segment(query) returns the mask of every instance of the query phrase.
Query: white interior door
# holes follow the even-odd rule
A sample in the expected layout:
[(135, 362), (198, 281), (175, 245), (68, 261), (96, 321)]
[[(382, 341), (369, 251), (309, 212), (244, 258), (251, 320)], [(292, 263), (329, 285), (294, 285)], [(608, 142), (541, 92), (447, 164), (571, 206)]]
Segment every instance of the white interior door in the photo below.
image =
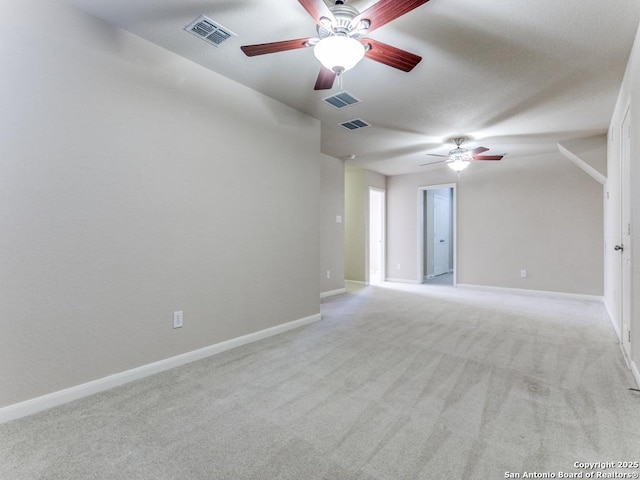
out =
[(621, 327), (622, 347), (629, 360), (631, 357), (630, 346), (631, 326), (631, 284), (632, 276), (631, 253), (631, 224), (630, 201), (630, 149), (631, 137), (630, 110), (628, 109), (623, 120), (621, 131), (621, 232), (621, 244), (615, 247), (621, 252)]
[(450, 268), (449, 265), (451, 237), (450, 239), (451, 225), (451, 211), (449, 198), (438, 193), (434, 193), (434, 228), (433, 232), (434, 258), (434, 270), (433, 274), (437, 276), (449, 272)]

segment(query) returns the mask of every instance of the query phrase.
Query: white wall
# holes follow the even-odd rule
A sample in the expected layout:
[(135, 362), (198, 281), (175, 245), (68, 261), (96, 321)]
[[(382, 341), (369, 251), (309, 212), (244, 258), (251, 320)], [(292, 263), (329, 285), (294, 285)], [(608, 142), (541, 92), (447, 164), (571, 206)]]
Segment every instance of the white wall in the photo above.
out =
[(369, 283), (368, 259), (369, 251), (369, 188), (374, 187), (382, 190), (386, 190), (386, 177), (378, 173), (366, 170), (358, 169), (345, 171), (345, 245), (344, 249), (345, 259), (345, 279), (348, 280)]
[[(320, 284), (321, 292), (325, 294), (338, 291), (344, 288), (344, 205), (345, 189), (344, 160), (322, 155), (321, 168), (320, 243)], [(327, 278), (327, 272), (330, 272), (330, 278)], [(340, 223), (335, 217), (340, 216)]]
[[(104, 24), (60, 3), (41, 0), (0, 1), (0, 60), (3, 72), (0, 78), (0, 306), (0, 406), (5, 406), (290, 321), (319, 313), (320, 122), (128, 34)], [(172, 311), (184, 310), (184, 328), (172, 330)]]
[[(528, 158), (506, 158), (502, 164), (473, 164), (457, 179), (456, 175), (444, 168), (431, 169), (421, 174), (394, 176), (387, 179), (388, 205), (388, 233), (387, 242), (388, 268), (393, 269), (394, 277), (410, 282), (419, 282), (417, 211), (419, 187), (450, 183), (457, 180), (457, 283), (594, 295), (603, 295), (602, 264), (602, 186), (558, 153)], [(528, 270), (528, 278), (520, 278), (520, 269)], [(509, 169), (506, 162), (512, 162)]]
[(631, 171), (630, 186), (632, 225), (631, 245), (624, 246), (631, 249), (632, 273), (631, 322), (631, 361), (636, 381), (640, 382), (640, 254), (636, 245), (640, 245), (640, 124), (640, 93), (637, 89), (640, 79), (640, 30), (639, 30), (632, 50), (609, 130), (609, 141), (606, 190), (609, 194), (609, 198), (605, 200), (605, 237), (606, 241), (605, 260), (605, 301), (619, 330), (620, 321), (616, 295), (620, 293), (620, 272), (619, 268), (620, 254), (613, 250), (614, 245), (620, 243), (621, 237), (620, 215), (621, 209), (620, 180), (620, 128), (628, 106), (631, 110)]

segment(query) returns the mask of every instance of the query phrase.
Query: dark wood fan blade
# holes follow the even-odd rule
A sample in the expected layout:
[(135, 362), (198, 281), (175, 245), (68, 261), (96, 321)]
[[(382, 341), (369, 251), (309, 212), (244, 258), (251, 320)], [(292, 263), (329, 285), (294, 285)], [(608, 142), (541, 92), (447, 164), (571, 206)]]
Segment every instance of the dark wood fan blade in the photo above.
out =
[(369, 45), (369, 49), (365, 52), (365, 56), (368, 58), (406, 72), (410, 71), (421, 61), (422, 57), (414, 54), (369, 38), (361, 39), (361, 43)]
[(290, 40), (275, 42), (258, 44), (241, 46), (241, 50), (248, 56), (255, 56), (279, 52), (308, 47), (309, 46), (308, 42), (311, 38), (303, 38), (301, 39)]
[(504, 155), (475, 155), (471, 158), (473, 158), (473, 160), (483, 160), (481, 161), (487, 160), (498, 161), (502, 159)]
[(332, 88), (336, 77), (336, 73), (329, 69), (321, 65), (321, 69), (317, 78), (316, 83), (313, 90), (324, 90)]
[(335, 21), (335, 17), (329, 8), (324, 2), (323, 0), (299, 0), (299, 2), (311, 16), (315, 20), (317, 24), (322, 24), (321, 20), (323, 17), (328, 19), (331, 21)]
[(429, 0), (381, 0), (376, 3), (358, 15), (354, 20), (354, 24), (362, 20), (367, 20), (371, 23), (366, 32), (370, 32), (384, 25), (418, 7), (426, 3)]
[(472, 150), (471, 149), (471, 154), (474, 155), (474, 156), (489, 150), (488, 148), (482, 147), (478, 147)]
[(446, 162), (446, 160), (440, 160), (436, 161), (422, 164), (418, 165), (420, 166), (427, 166), (442, 163)]

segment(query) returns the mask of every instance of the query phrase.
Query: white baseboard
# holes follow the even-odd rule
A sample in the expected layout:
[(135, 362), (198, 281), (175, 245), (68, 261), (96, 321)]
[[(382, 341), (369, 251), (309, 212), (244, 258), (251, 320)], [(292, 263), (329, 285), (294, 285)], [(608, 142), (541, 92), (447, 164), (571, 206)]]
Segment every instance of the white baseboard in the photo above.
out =
[(346, 292), (346, 288), (340, 288), (342, 289), (337, 289), (321, 293), (320, 296), (321, 299), (336, 295), (341, 294)]
[(560, 292), (537, 290), (524, 289), (504, 287), (486, 286), (481, 285), (465, 284), (459, 283), (455, 286), (464, 288), (496, 292), (526, 295), (531, 296), (538, 296), (571, 299), (590, 301), (603, 302), (604, 304), (604, 297), (595, 295), (579, 294)]
[(349, 283), (363, 285), (367, 285), (367, 283), (363, 281), (355, 280), (351, 280), (345, 279), (345, 283)]
[(0, 424), (42, 411), (128, 383), (133, 381), (196, 361), (235, 348), (251, 343), (321, 320), (321, 314), (318, 313), (307, 317), (279, 325), (182, 354), (82, 384), (15, 404), (0, 408)]
[(619, 326), (611, 311), (609, 304), (606, 300), (606, 298), (605, 297), (604, 301), (606, 312), (612, 326), (619, 341), (621, 342), (622, 340), (621, 332), (620, 331)]
[(631, 361), (630, 367), (634, 378), (636, 383), (636, 387), (640, 389), (640, 372), (637, 365), (634, 361)]
[(620, 329), (614, 317), (611, 312), (609, 304), (606, 300), (604, 301), (607, 315), (612, 325), (618, 340), (618, 343), (620, 348), (621, 354), (627, 366), (631, 371), (633, 375), (637, 388), (640, 388), (640, 372), (636, 363), (628, 358), (627, 354), (624, 349), (622, 341), (623, 341)]
[(397, 283), (410, 284), (422, 284), (417, 280), (411, 280), (399, 278), (388, 277), (384, 279), (387, 282)]

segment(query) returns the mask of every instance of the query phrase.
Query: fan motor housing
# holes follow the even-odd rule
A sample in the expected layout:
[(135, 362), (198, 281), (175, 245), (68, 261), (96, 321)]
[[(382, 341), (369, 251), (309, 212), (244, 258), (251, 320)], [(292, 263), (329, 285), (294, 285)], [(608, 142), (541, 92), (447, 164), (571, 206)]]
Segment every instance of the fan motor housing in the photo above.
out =
[(321, 39), (331, 36), (338, 35), (343, 35), (352, 37), (358, 39), (361, 35), (357, 25), (354, 26), (353, 19), (360, 14), (357, 9), (343, 3), (336, 3), (333, 7), (329, 7), (335, 18), (335, 22), (319, 25), (317, 27), (318, 37)]

